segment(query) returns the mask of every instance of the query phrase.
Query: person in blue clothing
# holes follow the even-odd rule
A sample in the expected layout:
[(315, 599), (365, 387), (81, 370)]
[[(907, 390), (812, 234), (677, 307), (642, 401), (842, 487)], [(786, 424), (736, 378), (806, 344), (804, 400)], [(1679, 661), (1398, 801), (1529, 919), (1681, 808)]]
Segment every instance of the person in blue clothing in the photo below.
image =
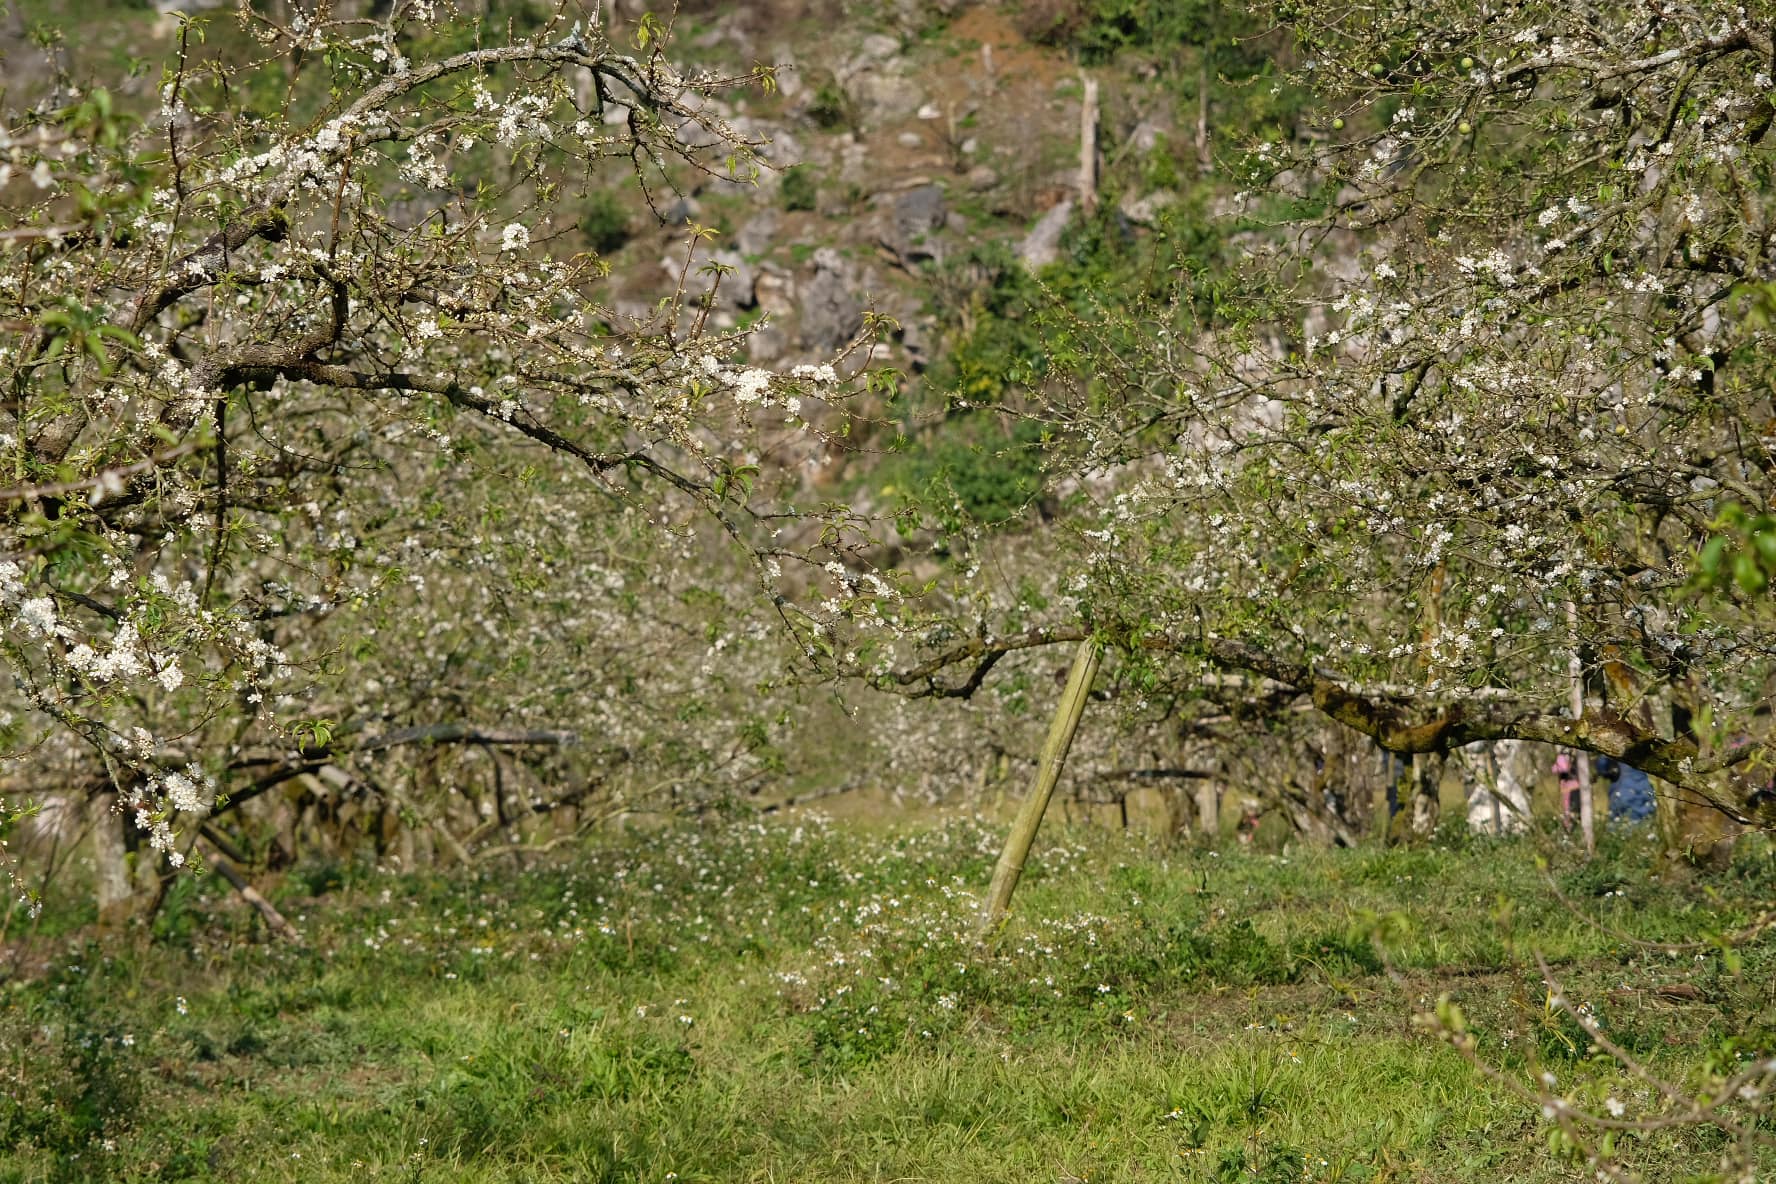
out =
[(1608, 781), (1609, 813), (1612, 821), (1641, 822), (1653, 818), (1655, 813), (1655, 800), (1649, 777), (1644, 771), (1623, 764), (1613, 758), (1600, 755), (1596, 761), (1596, 772)]

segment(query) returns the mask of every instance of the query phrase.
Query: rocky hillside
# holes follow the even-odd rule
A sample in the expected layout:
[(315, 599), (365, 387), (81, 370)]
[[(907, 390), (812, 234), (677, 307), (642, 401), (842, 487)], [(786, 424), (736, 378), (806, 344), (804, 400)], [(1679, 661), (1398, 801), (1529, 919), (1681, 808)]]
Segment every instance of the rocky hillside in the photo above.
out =
[(765, 157), (776, 167), (753, 186), (707, 183), (666, 208), (668, 225), (639, 234), (612, 257), (622, 281), (619, 309), (640, 317), (684, 267), (682, 236), (670, 223), (690, 218), (721, 231), (707, 255), (733, 269), (717, 293), (725, 322), (767, 321), (753, 345), (756, 361), (812, 360), (841, 346), (860, 326), (865, 308), (893, 318), (900, 328), (882, 361), (915, 375), (928, 372), (964, 326), (973, 288), (988, 282), (997, 244), (1034, 272), (1061, 259), (1064, 235), (1081, 220), (1081, 117), (1088, 85), (1097, 92), (1095, 183), (1111, 201), (1123, 232), (1134, 236), (1177, 197), (1175, 173), (1199, 171), (1191, 127), (1180, 134), (1179, 99), (1147, 52), (1082, 68), (1079, 49), (1063, 37), (1034, 40), (1030, 34), (1056, 31), (1039, 6), (951, 1), (944, 3), (707, 5), (681, 16), (680, 52), (695, 63), (719, 66), (765, 61), (781, 64), (780, 95), (737, 102), (717, 113), (771, 143)]
[[(693, 296), (717, 282), (707, 263), (722, 264), (713, 317), (718, 326), (753, 326), (752, 361), (776, 367), (824, 360), (856, 336), (871, 311), (895, 322), (872, 360), (902, 375), (881, 411), (898, 448), (914, 458), (980, 431), (957, 420), (953, 395), (977, 404), (998, 400), (1046, 364), (1024, 320), (1038, 274), (1080, 298), (1115, 286), (1140, 264), (1143, 244), (1160, 224), (1200, 242), (1206, 259), (1222, 236), (1207, 216), (1219, 204), (1215, 155), (1231, 138), (1289, 116), (1265, 76), (1275, 45), (1241, 33), (1211, 0), (686, 0), (673, 16), (672, 54), (684, 64), (713, 70), (779, 64), (778, 89), (712, 105), (711, 113), (767, 144), (760, 154), (770, 167), (751, 184), (691, 174), (646, 202), (631, 180), (613, 173), (606, 188), (569, 184), (556, 223), (611, 262), (609, 302), (616, 323), (649, 324), (682, 282)], [(72, 11), (57, 0), (12, 0), (0, 25), (0, 48), (12, 94), (52, 84), (51, 57), (72, 79), (107, 85), (128, 102), (149, 106), (178, 31), (173, 11), (203, 9), (220, 0), (90, 0)], [(550, 10), (539, 0), (480, 0), (493, 36), (540, 26)], [(631, 41), (647, 6), (640, 0), (580, 0), (619, 44)], [(251, 55), (225, 9), (206, 16), (208, 53)], [(691, 224), (715, 229), (686, 267)], [(280, 91), (270, 65), (243, 83)], [(686, 124), (686, 140), (709, 133)], [(261, 0), (291, 10), (293, 0)]]

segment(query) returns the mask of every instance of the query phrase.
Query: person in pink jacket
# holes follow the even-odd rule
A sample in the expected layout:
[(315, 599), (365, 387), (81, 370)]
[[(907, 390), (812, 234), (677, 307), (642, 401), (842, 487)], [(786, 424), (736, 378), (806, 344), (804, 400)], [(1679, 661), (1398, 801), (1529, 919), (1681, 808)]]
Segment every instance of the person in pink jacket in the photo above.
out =
[(1560, 750), (1552, 767), (1557, 778), (1561, 811), (1561, 826), (1570, 830), (1579, 811), (1580, 776), (1578, 762), (1570, 751)]

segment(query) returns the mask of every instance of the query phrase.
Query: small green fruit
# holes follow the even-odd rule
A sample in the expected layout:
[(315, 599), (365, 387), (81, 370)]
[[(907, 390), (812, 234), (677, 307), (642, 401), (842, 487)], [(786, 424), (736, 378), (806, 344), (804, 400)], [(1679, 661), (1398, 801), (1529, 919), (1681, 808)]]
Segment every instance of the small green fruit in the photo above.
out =
[(1379, 77), (1384, 73), (1385, 68), (1380, 62), (1372, 63), (1369, 67), (1369, 75)]
[(1473, 69), (1475, 64), (1473, 58), (1469, 56), (1464, 56), (1461, 60), (1460, 65), (1462, 70), (1467, 71)]
[(1343, 131), (1347, 123), (1341, 116), (1333, 120), (1331, 126), (1334, 131)]
[(1463, 120), (1458, 125), (1458, 132), (1462, 135), (1468, 135), (1472, 133), (1473, 127), (1469, 121)]

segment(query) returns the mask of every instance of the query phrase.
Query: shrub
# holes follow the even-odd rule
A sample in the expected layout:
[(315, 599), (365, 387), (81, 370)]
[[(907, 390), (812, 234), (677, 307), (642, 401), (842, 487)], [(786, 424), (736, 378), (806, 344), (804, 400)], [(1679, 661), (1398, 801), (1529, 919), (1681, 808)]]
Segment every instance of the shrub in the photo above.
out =
[(786, 170), (782, 178), (780, 190), (780, 204), (785, 211), (812, 211), (817, 208), (818, 184), (811, 169), (804, 165), (799, 165)]
[(831, 131), (854, 126), (855, 120), (854, 107), (850, 97), (836, 79), (828, 77), (817, 85), (806, 109), (807, 116), (821, 129)]
[(592, 249), (601, 254), (610, 254), (625, 245), (633, 235), (629, 213), (618, 198), (606, 191), (594, 191), (588, 197), (583, 207), (577, 225)]

